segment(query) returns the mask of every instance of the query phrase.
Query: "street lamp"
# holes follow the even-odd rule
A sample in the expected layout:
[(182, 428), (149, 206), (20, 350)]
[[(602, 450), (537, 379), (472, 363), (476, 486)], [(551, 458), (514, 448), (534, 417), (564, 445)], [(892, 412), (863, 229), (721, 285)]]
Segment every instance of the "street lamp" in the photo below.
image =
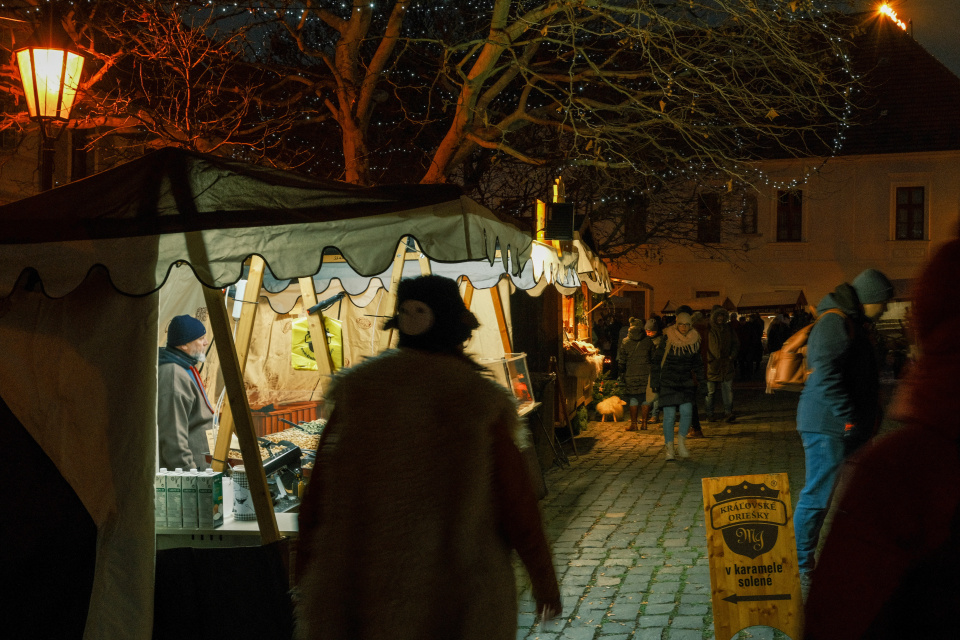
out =
[(41, 191), (53, 187), (53, 166), (55, 143), (66, 127), (74, 104), (84, 62), (84, 58), (51, 10), (47, 24), (41, 24), (22, 48), (16, 49), (15, 54), (23, 86), (30, 119), (38, 123), (41, 135)]

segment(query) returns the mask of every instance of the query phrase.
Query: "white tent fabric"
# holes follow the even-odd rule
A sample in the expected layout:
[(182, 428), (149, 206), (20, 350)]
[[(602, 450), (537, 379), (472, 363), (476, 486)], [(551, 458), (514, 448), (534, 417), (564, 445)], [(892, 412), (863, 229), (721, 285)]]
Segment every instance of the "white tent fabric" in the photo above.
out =
[[(131, 297), (116, 295), (104, 272), (98, 269), (67, 296), (56, 300), (20, 287), (4, 301), (4, 311), (0, 316), (0, 392), (15, 415), (51, 459), (82, 502), (98, 528), (96, 570), (84, 638), (149, 638), (152, 630), (153, 522), (153, 480), (156, 452), (156, 334), (157, 296)], [(54, 616), (57, 597), (43, 593), (35, 595), (48, 600)], [(26, 535), (39, 523), (19, 523)], [(5, 513), (3, 517), (16, 521), (16, 514)], [(30, 490), (10, 487), (6, 490)]]
[[(198, 154), (166, 149), (106, 172), (0, 208), (6, 231), (0, 242), (0, 297), (5, 300), (0, 319), (0, 394), (78, 494), (98, 526), (98, 551), (85, 639), (149, 639), (153, 598), (153, 485), (156, 421), (156, 346), (158, 339), (158, 290), (175, 264), (193, 259), (188, 242), (198, 243), (208, 259), (189, 263), (202, 284), (220, 288), (239, 280), (245, 258), (259, 253), (279, 279), (317, 274), (324, 247), (336, 247), (358, 274), (381, 274), (391, 262), (400, 237), (413, 236), (425, 254), (440, 262), (485, 260), (491, 263), (499, 256), (518, 275), (530, 256), (530, 238), (447, 186), (368, 189), (325, 183)], [(58, 357), (40, 361), (49, 344)]]

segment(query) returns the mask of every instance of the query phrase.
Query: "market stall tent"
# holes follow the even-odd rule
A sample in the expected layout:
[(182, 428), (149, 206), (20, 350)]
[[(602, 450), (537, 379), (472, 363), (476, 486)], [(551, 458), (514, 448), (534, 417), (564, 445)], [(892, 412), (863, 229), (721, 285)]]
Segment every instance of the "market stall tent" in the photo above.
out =
[[(219, 290), (238, 281), (249, 256), (261, 256), (276, 278), (287, 279), (316, 275), (324, 248), (335, 248), (359, 275), (375, 275), (389, 268), (401, 237), (413, 238), (424, 255), (439, 262), (498, 260), (513, 274), (520, 275), (532, 252), (529, 237), (446, 185), (366, 188), (323, 182), (220, 158), (167, 148), (94, 176), (0, 208), (4, 229), (0, 252), (0, 346), (0, 397), (70, 485), (97, 526), (96, 562), (84, 638), (149, 638), (151, 629), (154, 547), (153, 504), (156, 440), (156, 347), (159, 328), (158, 293), (174, 266), (186, 263), (204, 287), (219, 353), (236, 386), (237, 362), (222, 350), (233, 345), (223, 312), (214, 313), (222, 297)], [(247, 398), (242, 393), (229, 399), (239, 422)], [(244, 458), (252, 443), (244, 428)], [(53, 595), (39, 592), (36, 596), (50, 602)], [(16, 523), (17, 514), (3, 514)]]
[[(534, 241), (527, 267), (518, 274), (498, 259), (492, 263), (485, 259), (456, 262), (437, 262), (422, 255), (412, 239), (406, 241), (400, 278), (416, 277), (425, 271), (460, 281), (461, 291), (470, 308), (479, 317), (480, 326), (466, 346), (467, 353), (478, 359), (498, 359), (511, 352), (510, 294), (518, 290), (537, 297), (550, 285), (566, 296), (586, 286), (596, 292), (609, 292), (609, 278), (605, 266), (584, 246), (577, 241), (563, 257), (550, 245)], [(302, 299), (302, 280), (278, 279), (266, 268), (256, 305), (256, 310), (244, 379), (251, 405), (255, 407), (319, 400), (323, 394), (326, 377), (291, 367), (292, 325), (307, 314)], [(382, 331), (385, 304), (394, 266), (374, 275), (359, 275), (337, 251), (327, 250), (319, 271), (311, 277), (312, 287), (319, 300), (334, 300), (323, 311), (324, 316), (338, 322), (342, 329), (341, 357), (343, 366), (348, 367), (379, 352), (383, 348)], [(160, 327), (164, 327), (175, 314), (204, 305), (200, 287), (187, 266), (171, 269), (167, 284), (161, 291)], [(205, 365), (203, 373), (208, 389), (216, 389), (217, 365), (215, 359)], [(238, 312), (247, 307), (228, 300), (228, 306)]]

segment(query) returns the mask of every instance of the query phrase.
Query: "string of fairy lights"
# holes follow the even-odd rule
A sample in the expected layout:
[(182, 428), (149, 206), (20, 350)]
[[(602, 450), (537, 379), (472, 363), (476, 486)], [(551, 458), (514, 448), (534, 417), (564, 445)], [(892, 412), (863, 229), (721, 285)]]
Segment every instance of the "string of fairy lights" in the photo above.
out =
[[(850, 88), (833, 138), (829, 145), (829, 158), (841, 154), (852, 119), (854, 88), (859, 78), (853, 71), (850, 58), (844, 49), (842, 36), (830, 33), (831, 28), (825, 17), (831, 13), (832, 5), (824, 0), (812, 0), (808, 2), (786, 1), (771, 9), (778, 19), (791, 21), (817, 20), (830, 41)], [(192, 4), (193, 8), (204, 7), (224, 15), (256, 14), (261, 12), (274, 18), (281, 17), (320, 22), (320, 18), (307, 7), (291, 7), (282, 1), (271, 8), (267, 2), (256, 7), (241, 2), (222, 2), (209, 0)], [(789, 179), (777, 179), (751, 163), (743, 162), (731, 164), (733, 175), (752, 176), (755, 182), (776, 190), (793, 190), (805, 184), (821, 165), (804, 166), (801, 174)], [(654, 177), (667, 181), (690, 176), (699, 176), (719, 168), (702, 162), (688, 162), (686, 166), (664, 169)], [(40, 13), (46, 6), (57, 5), (73, 6), (82, 3), (91, 5), (95, 0), (46, 0), (32, 7), (20, 4), (0, 3), (0, 9), (15, 10), (21, 14)], [(441, 11), (452, 5), (442, 0), (420, 3), (410, 8), (419, 11)], [(886, 3), (877, 10), (905, 30), (906, 26)], [(327, 6), (345, 12), (350, 10), (352, 3), (331, 1)], [(375, 122), (378, 127), (390, 127), (398, 124), (388, 119)], [(479, 14), (486, 5), (482, 2), (468, 2)], [(391, 152), (412, 154), (415, 150), (398, 148)], [(456, 100), (455, 95), (441, 95), (442, 100)], [(405, 71), (412, 80), (417, 76), (413, 69)], [(402, 70), (386, 70), (385, 74), (405, 72)], [(739, 131), (733, 131), (739, 142), (742, 138)], [(378, 3), (371, 2), (368, 7), (376, 9)], [(305, 114), (305, 119), (311, 119), (311, 115)], [(184, 4), (174, 2), (174, 7)], [(317, 101), (315, 109), (321, 108)], [(389, 6), (381, 2), (381, 7)], [(382, 167), (371, 167), (376, 170)]]

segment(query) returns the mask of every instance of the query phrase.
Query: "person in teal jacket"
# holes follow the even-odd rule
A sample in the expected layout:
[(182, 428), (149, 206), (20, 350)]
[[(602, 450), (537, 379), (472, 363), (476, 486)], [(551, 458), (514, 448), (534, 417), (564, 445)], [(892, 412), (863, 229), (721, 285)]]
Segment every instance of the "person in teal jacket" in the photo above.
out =
[(807, 345), (807, 361), (810, 372), (799, 400), (797, 412), (797, 428), (804, 446), (806, 471), (805, 482), (795, 509), (794, 524), (801, 584), (805, 591), (809, 586), (821, 530), (842, 461), (874, 434), (881, 417), (879, 402), (879, 367), (874, 346), (868, 334), (869, 324), (881, 316), (893, 294), (893, 286), (884, 274), (874, 269), (863, 270), (850, 284), (844, 283), (822, 299), (817, 308), (818, 320), (811, 331)]

